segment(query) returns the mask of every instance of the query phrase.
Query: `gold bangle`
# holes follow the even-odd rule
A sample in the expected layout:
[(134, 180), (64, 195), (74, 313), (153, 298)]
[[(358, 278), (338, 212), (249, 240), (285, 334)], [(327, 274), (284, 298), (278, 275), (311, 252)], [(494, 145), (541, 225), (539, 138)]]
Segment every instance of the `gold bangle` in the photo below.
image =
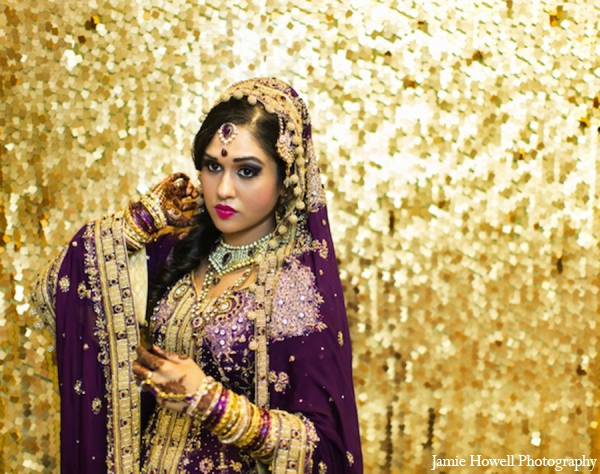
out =
[(142, 246), (151, 239), (147, 239), (141, 236), (135, 231), (136, 227), (132, 225), (130, 213), (127, 208), (123, 213), (123, 230), (124, 236), (126, 241), (133, 250), (139, 250)]
[(151, 239), (151, 235), (143, 230), (135, 221), (131, 215), (131, 211), (129, 205), (124, 212), (124, 218), (127, 225), (128, 223), (129, 230), (131, 230), (139, 237), (144, 241), (148, 241)]
[(262, 446), (252, 452), (253, 457), (266, 461), (270, 460), (271, 458), (280, 436), (282, 420), (281, 415), (275, 410), (270, 411), (271, 421), (269, 432)]
[(219, 437), (219, 440), (224, 444), (232, 444), (236, 443), (248, 427), (249, 415), (249, 403), (245, 397), (241, 396), (239, 399), (240, 403), (239, 413), (236, 421), (228, 432)]
[(230, 429), (234, 422), (233, 417), (238, 414), (237, 408), (238, 406), (237, 395), (233, 391), (229, 390), (227, 404), (225, 411), (223, 415), (217, 424), (212, 430), (218, 437)]
[(251, 445), (256, 439), (260, 432), (261, 410), (253, 404), (250, 404), (251, 414), (250, 422), (248, 428), (243, 434), (238, 441), (236, 445), (241, 448), (244, 448)]
[(129, 229), (127, 224), (125, 222), (124, 229), (124, 236), (128, 247), (132, 250), (140, 250), (143, 246), (145, 242), (140, 241), (140, 239)]
[(214, 391), (213, 396), (203, 413), (201, 413), (200, 417), (200, 421), (203, 423), (210, 415), (215, 409), (218, 403), (224, 389), (224, 386), (220, 383), (216, 382), (214, 385)]

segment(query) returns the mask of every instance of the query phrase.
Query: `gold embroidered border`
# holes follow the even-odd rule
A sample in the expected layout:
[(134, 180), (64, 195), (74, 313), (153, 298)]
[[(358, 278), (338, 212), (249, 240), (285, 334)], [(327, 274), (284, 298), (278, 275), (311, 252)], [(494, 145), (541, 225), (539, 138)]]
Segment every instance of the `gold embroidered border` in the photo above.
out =
[(145, 473), (177, 474), (179, 471), (179, 461), (182, 459), (186, 445), (187, 437), (191, 426), (192, 420), (185, 412), (180, 413), (164, 408), (158, 408), (156, 430), (152, 438), (152, 442), (149, 446), (148, 459), (143, 471)]
[(67, 248), (64, 248), (58, 256), (49, 263), (36, 280), (30, 298), (31, 302), (33, 306), (32, 310), (49, 329), (53, 338), (56, 338), (56, 319), (55, 310), (56, 290), (59, 270), (65, 257)]
[[(265, 300), (265, 286), (261, 285), (256, 288), (254, 308), (255, 322), (254, 340), (249, 341), (249, 349), (255, 349), (255, 401), (258, 406), (262, 408), (268, 408), (269, 404), (268, 379), (269, 365), (269, 360), (265, 334), (266, 332), (266, 314), (264, 306)], [(266, 265), (261, 265), (257, 279), (261, 277), (260, 272), (266, 272)], [(256, 303), (261, 302), (260, 306)]]
[(280, 410), (271, 410), (272, 414), (279, 417), (280, 421), (280, 437), (274, 453), (274, 457), (272, 463), (272, 472), (275, 474), (296, 474), (303, 473), (305, 465), (307, 444), (307, 431), (305, 425), (300, 417)]
[(269, 373), (270, 369), (268, 347), (269, 330), (268, 326), (276, 287), (281, 267), (285, 258), (291, 255), (296, 244), (297, 224), (292, 224), (288, 232), (289, 239), (285, 246), (280, 247), (276, 252), (268, 250), (264, 261), (260, 266), (258, 271), (253, 316), (255, 320), (254, 340), (250, 342), (250, 348), (256, 351), (255, 358), (255, 402), (259, 407), (269, 409)]
[(123, 233), (122, 216), (117, 215), (96, 221), (94, 237), (98, 254), (99, 281), (101, 285), (103, 300), (103, 311), (106, 318), (106, 334), (109, 353), (107, 380), (107, 398), (109, 405), (108, 432), (113, 441), (108, 443), (107, 465), (112, 467), (115, 473), (139, 473), (140, 419), (140, 397), (131, 372), (131, 366), (136, 357), (135, 347), (139, 344), (139, 334), (136, 319), (127, 262), (127, 253)]

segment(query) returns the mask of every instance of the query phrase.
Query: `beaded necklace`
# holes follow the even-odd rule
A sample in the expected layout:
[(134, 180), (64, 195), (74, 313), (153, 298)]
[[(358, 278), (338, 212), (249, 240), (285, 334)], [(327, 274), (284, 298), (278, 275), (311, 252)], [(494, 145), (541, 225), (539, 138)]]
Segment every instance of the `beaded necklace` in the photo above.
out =
[(264, 254), (269, 241), (272, 236), (271, 232), (260, 239), (248, 245), (234, 246), (225, 243), (221, 237), (215, 249), (210, 254), (208, 258), (210, 264), (215, 271), (219, 279), (224, 275), (236, 270), (253, 264), (258, 256)]

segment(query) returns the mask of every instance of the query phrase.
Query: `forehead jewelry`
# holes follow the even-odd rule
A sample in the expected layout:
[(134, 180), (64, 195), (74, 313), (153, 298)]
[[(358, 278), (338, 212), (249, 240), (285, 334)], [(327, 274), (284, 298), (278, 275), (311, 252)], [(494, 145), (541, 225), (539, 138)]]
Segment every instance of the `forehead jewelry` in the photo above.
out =
[(223, 157), (227, 156), (227, 152), (225, 147), (234, 140), (237, 135), (238, 131), (236, 125), (230, 122), (226, 122), (221, 125), (218, 131), (218, 136), (223, 146), (221, 153)]

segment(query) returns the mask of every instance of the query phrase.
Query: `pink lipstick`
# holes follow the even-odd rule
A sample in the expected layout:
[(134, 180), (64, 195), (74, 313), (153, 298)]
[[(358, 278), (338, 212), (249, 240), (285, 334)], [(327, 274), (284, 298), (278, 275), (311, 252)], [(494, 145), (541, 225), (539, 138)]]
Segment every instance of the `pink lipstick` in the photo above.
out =
[(238, 212), (233, 208), (229, 206), (219, 204), (215, 206), (215, 208), (216, 212), (219, 217), (220, 218), (225, 220), (230, 218)]

